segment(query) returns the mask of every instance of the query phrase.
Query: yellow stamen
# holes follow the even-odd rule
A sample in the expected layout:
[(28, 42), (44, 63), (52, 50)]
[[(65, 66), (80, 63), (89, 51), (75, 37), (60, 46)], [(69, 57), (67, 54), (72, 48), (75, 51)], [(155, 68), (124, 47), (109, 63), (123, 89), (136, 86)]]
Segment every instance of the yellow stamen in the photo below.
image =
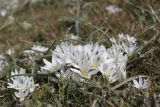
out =
[(104, 72), (103, 76), (106, 78), (108, 78), (111, 74), (107, 71), (105, 72)]
[(97, 68), (97, 64), (95, 62), (92, 66), (93, 68)]
[(83, 75), (81, 76), (88, 77), (88, 72), (84, 71), (83, 70), (81, 74)]

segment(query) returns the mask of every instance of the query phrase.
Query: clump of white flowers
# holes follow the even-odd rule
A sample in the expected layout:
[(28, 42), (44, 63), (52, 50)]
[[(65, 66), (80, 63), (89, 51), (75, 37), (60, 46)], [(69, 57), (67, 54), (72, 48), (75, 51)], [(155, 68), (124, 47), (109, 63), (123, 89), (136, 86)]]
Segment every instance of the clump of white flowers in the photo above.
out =
[(105, 53), (103, 53), (103, 60), (104, 60), (101, 64), (101, 66), (99, 66), (100, 70), (101, 73), (108, 78), (110, 83), (112, 83), (118, 80), (121, 81), (126, 79), (126, 65), (128, 57), (127, 56), (121, 49), (122, 48), (118, 45), (113, 45), (112, 47), (107, 49)]
[[(79, 81), (83, 81), (86, 79), (91, 79), (91, 77), (99, 72), (103, 75), (103, 77), (108, 79), (109, 83), (113, 83), (117, 81), (122, 81), (126, 79), (127, 77), (126, 69), (126, 65), (128, 58), (134, 51), (137, 47), (136, 40), (134, 37), (129, 37), (129, 35), (127, 35), (119, 34), (119, 40), (115, 40), (114, 38), (111, 38), (112, 45), (110, 48), (106, 49), (104, 45), (94, 44), (93, 43), (84, 45), (74, 45), (71, 43), (66, 42), (62, 42), (61, 44), (56, 46), (56, 47), (52, 52), (52, 59), (50, 63), (47, 59), (43, 59), (45, 66), (41, 67), (43, 72), (51, 72), (59, 75), (60, 72), (64, 74), (61, 75), (62, 77), (64, 75), (64, 78), (69, 77), (65, 75), (68, 74), (71, 78), (73, 78)], [(67, 67), (66, 71), (63, 67)], [(79, 75), (78, 77), (76, 76)]]
[(137, 44), (136, 38), (132, 36), (131, 38), (129, 35), (121, 33), (121, 34), (118, 35), (118, 40), (115, 40), (115, 38), (110, 38), (111, 41), (113, 45), (119, 45), (125, 53), (127, 53), (128, 56), (132, 56), (134, 53), (134, 52), (137, 48), (138, 47)]
[[(112, 43), (111, 47), (107, 48), (104, 45), (96, 43), (95, 44), (91, 43), (80, 45), (78, 44), (74, 45), (73, 43), (67, 42), (62, 42), (55, 47), (55, 49), (51, 50), (52, 58), (43, 59), (44, 65), (45, 66), (41, 66), (41, 71), (38, 71), (38, 73), (45, 74), (52, 73), (54, 74), (53, 78), (51, 78), (54, 82), (58, 83), (62, 81), (62, 82), (66, 80), (71, 79), (77, 82), (87, 82), (92, 79), (95, 74), (100, 73), (103, 80), (108, 83), (107, 84), (112, 86), (113, 85), (119, 82), (123, 81), (127, 79), (127, 73), (126, 68), (127, 62), (129, 57), (133, 55), (138, 46), (137, 45), (136, 38), (130, 36), (126, 34), (120, 34), (119, 33), (117, 41), (115, 38), (110, 38), (111, 43)], [(26, 70), (22, 68), (19, 71), (15, 69), (15, 72), (11, 72), (11, 76), (9, 81), (8, 84), (8, 88), (11, 88), (16, 90), (16, 92), (14, 92), (14, 96), (21, 102), (25, 100), (25, 99), (29, 94), (33, 92), (38, 85), (34, 83), (33, 77), (29, 76), (26, 76)], [(31, 49), (32, 50), (25, 50), (23, 53), (29, 56), (29, 59), (33, 59), (32, 64), (37, 53), (42, 52), (41, 55), (49, 49), (38, 45), (34, 45)], [(139, 80), (133, 80), (134, 85), (133, 86), (139, 89), (146, 89), (148, 86), (148, 80), (146, 79), (139, 78)], [(11, 53), (11, 50), (8, 52)]]
[(26, 70), (22, 68), (18, 71), (19, 70), (15, 70), (15, 72), (11, 72), (11, 76), (14, 76), (12, 77), (11, 77), (11, 81), (9, 80), (8, 84), (8, 88), (11, 88), (16, 90), (16, 92), (14, 92), (14, 94), (16, 97), (17, 98), (18, 98), (20, 102), (24, 101), (24, 100), (28, 95), (34, 91), (34, 90), (38, 85), (37, 83), (36, 85), (33, 79), (33, 77), (25, 76)]

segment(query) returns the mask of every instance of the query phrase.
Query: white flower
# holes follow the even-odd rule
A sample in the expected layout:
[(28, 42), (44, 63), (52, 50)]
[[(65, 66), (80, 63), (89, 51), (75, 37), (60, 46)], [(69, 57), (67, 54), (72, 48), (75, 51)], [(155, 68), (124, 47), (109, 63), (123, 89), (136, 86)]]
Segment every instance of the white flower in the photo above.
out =
[(71, 37), (71, 39), (75, 40), (79, 40), (81, 38), (79, 36), (75, 35), (72, 34)]
[(120, 40), (125, 41), (131, 44), (137, 43), (135, 42), (137, 41), (135, 37), (132, 36), (132, 37), (127, 34), (124, 34), (122, 33), (118, 35)]
[(144, 89), (148, 88), (148, 79), (142, 79), (141, 76), (137, 82), (137, 80), (133, 80), (133, 84), (135, 85), (132, 85), (136, 88), (140, 89)]
[(11, 56), (13, 53), (14, 55), (14, 49), (8, 49), (6, 52), (7, 54)]
[(53, 52), (53, 54), (55, 54), (61, 61), (62, 63), (63, 61), (63, 64), (71, 63), (73, 60), (72, 61), (73, 57), (73, 53), (75, 48), (73, 45), (66, 42), (62, 42), (61, 44), (56, 46), (56, 48)]
[(18, 75), (23, 75), (21, 74), (25, 75), (25, 71), (26, 73), (25, 69), (21, 68), (20, 71), (16, 70), (14, 71), (16, 72), (11, 72), (11, 75), (14, 77), (11, 77), (11, 82), (8, 82), (8, 84), (7, 88), (10, 88), (15, 89), (19, 92), (15, 92), (15, 96), (20, 99), (20, 101), (24, 100), (25, 97), (30, 93), (34, 91), (34, 90), (38, 85), (39, 84), (35, 84), (33, 78), (34, 77), (24, 76), (15, 76)]
[(113, 61), (114, 59), (113, 63), (115, 64), (115, 67), (117, 67), (117, 69), (125, 69), (128, 57), (127, 58), (127, 54), (126, 56), (123, 51), (122, 51), (120, 46), (118, 45), (112, 45), (112, 47), (107, 49), (107, 53), (106, 53), (108, 58), (110, 59), (111, 57)]
[(61, 61), (60, 60), (56, 55), (52, 54), (52, 60), (50, 63), (48, 60), (44, 59), (43, 60), (46, 65), (43, 67), (41, 68), (47, 70), (51, 72), (55, 72), (59, 70), (62, 65)]
[(99, 69), (99, 70), (102, 74), (104, 78), (107, 78), (109, 83), (113, 83), (117, 81), (118, 79), (118, 75), (117, 77), (116, 72), (112, 67), (112, 63), (111, 65), (109, 60), (108, 59), (109, 62), (104, 64), (105, 63), (100, 64)]
[(31, 47), (32, 50), (40, 52), (45, 52), (49, 49), (43, 46), (37, 45), (33, 45), (33, 47)]
[(127, 53), (128, 56), (131, 56), (137, 48), (137, 44), (136, 39), (135, 37), (130, 37), (129, 35), (121, 33), (122, 34), (117, 35), (119, 36), (119, 42), (121, 42), (120, 45), (123, 51)]
[(0, 11), (0, 16), (5, 17), (7, 14), (7, 10), (5, 9), (1, 10)]
[(137, 45), (136, 44), (132, 44), (128, 45), (126, 43), (122, 43), (121, 45), (121, 49), (122, 48), (124, 52), (126, 52), (128, 56), (132, 56), (132, 55), (137, 48)]
[(114, 5), (110, 5), (106, 7), (106, 11), (107, 10), (109, 14), (114, 14), (118, 12), (121, 12), (122, 10), (122, 9)]
[(93, 69), (97, 69), (103, 59), (101, 58), (102, 54), (106, 52), (106, 48), (102, 45), (94, 44), (95, 45), (91, 44), (88, 44), (83, 47), (84, 49), (83, 48), (84, 52), (86, 52), (89, 56), (91, 58), (89, 58), (91, 62), (91, 68)]
[(76, 73), (85, 78), (90, 79), (92, 75), (96, 73), (97, 72), (91, 71), (90, 70), (91, 66), (91, 62), (89, 58), (89, 55), (87, 53), (81, 52), (82, 53), (78, 53), (75, 57), (75, 59), (76, 63), (72, 63), (71, 65), (75, 68), (71, 68), (71, 72), (72, 71)]
[(87, 44), (83, 46), (84, 51), (90, 55), (96, 54), (98, 52), (99, 46), (98, 44), (93, 45), (95, 44)]

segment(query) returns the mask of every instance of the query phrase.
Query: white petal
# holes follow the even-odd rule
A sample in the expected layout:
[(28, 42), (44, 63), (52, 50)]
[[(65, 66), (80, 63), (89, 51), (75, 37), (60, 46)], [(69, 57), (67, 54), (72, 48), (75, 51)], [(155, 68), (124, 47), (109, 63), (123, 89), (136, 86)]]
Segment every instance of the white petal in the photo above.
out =
[(45, 59), (43, 59), (44, 63), (48, 66), (52, 65), (52, 63)]
[(72, 68), (70, 68), (70, 70), (80, 75), (81, 75), (81, 72), (79, 70)]

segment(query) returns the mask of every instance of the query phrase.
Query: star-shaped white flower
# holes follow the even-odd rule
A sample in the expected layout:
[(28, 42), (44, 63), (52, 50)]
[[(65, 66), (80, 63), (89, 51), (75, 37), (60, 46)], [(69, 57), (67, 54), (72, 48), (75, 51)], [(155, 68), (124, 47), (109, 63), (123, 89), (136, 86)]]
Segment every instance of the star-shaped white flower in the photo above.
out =
[(137, 45), (136, 44), (132, 44), (128, 45), (127, 44), (123, 42), (121, 45), (122, 50), (127, 53), (128, 56), (132, 56), (134, 52), (137, 48)]
[(133, 82), (133, 86), (138, 89), (144, 89), (148, 88), (148, 79), (142, 79), (140, 76), (139, 80), (134, 79)]
[(71, 72), (72, 71), (76, 73), (85, 78), (90, 79), (92, 75), (97, 73), (97, 71), (95, 70), (90, 71), (91, 67), (91, 63), (89, 55), (83, 51), (81, 52), (80, 52), (76, 54), (75, 55), (75, 62), (77, 63), (72, 63), (71, 65), (75, 68), (71, 68)]
[(50, 63), (48, 60), (44, 59), (43, 60), (46, 65), (43, 67), (41, 68), (47, 70), (51, 72), (55, 72), (59, 70), (62, 64), (62, 63), (58, 57), (54, 54), (52, 54), (52, 60)]
[(112, 65), (108, 59), (109, 62), (104, 64), (105, 63), (101, 63), (99, 67), (99, 70), (102, 74), (104, 78), (107, 78), (109, 83), (113, 83), (117, 81), (118, 79), (118, 75), (117, 77), (116, 72), (112, 67)]
[(128, 56), (131, 56), (137, 48), (137, 42), (135, 41), (137, 41), (135, 37), (131, 36), (127, 35), (129, 34), (124, 34), (122, 33), (118, 35), (119, 37), (119, 44), (124, 52), (126, 52)]

